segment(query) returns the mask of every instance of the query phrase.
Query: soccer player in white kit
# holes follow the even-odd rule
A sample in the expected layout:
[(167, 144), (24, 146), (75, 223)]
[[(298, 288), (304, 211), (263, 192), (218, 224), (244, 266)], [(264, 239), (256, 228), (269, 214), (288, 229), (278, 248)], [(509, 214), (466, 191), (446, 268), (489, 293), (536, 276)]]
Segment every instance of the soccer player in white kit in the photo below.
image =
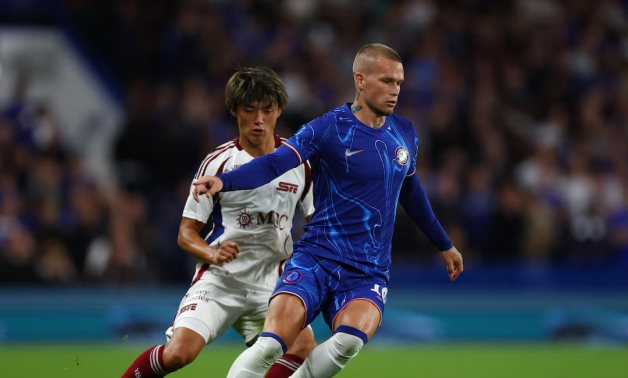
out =
[[(162, 377), (191, 363), (205, 346), (221, 336), (229, 327), (233, 327), (243, 338), (246, 345), (252, 345), (263, 328), (269, 298), (282, 271), (282, 263), (291, 256), (293, 241), (291, 235), (293, 217), (298, 205), (306, 217), (313, 213), (312, 185), (309, 164), (305, 164), (288, 171), (269, 183), (253, 190), (222, 193), (210, 198), (204, 196), (197, 202), (189, 194), (183, 213), (178, 236), (178, 245), (198, 260), (191, 286), (181, 301), (172, 326), (166, 332), (167, 344), (154, 346), (143, 352), (123, 374), (122, 378)], [(285, 87), (276, 73), (266, 67), (242, 68), (229, 79), (226, 89), (226, 105), (238, 123), (239, 137), (220, 146), (203, 160), (195, 176), (214, 175), (233, 170), (257, 157), (273, 152), (283, 142), (273, 131), (287, 99)], [(287, 377), (295, 371), (316, 344), (310, 327), (305, 328), (288, 350), (284, 347), (285, 355), (272, 366), (266, 377)], [(205, 238), (199, 233), (210, 223), (212, 230)]]

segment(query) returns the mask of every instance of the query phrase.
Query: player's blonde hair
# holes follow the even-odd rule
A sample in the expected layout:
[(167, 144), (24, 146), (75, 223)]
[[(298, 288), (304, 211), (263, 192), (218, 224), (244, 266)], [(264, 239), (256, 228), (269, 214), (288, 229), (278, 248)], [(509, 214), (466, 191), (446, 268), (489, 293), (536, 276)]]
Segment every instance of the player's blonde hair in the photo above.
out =
[(279, 109), (283, 109), (287, 103), (288, 97), (284, 84), (276, 72), (270, 68), (266, 67), (244, 67), (235, 72), (229, 79), (226, 86), (225, 95), (226, 107), (231, 112), (235, 112), (239, 107), (258, 102), (264, 106), (268, 106), (277, 105)]
[(364, 45), (358, 49), (354, 60), (352, 69), (354, 74), (357, 72), (368, 72), (372, 64), (377, 58), (381, 57), (395, 61), (402, 62), (400, 55), (393, 49), (383, 44), (375, 43), (370, 43)]

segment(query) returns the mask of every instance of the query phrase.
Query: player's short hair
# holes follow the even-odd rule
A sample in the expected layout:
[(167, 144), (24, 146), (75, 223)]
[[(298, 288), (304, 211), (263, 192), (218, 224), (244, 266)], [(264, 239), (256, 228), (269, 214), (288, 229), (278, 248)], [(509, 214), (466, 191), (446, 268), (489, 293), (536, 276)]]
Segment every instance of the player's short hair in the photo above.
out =
[(359, 71), (367, 71), (370, 63), (381, 57), (402, 63), (401, 56), (393, 49), (383, 44), (375, 43), (370, 43), (364, 45), (358, 49), (353, 64), (353, 72), (354, 74)]
[(277, 105), (279, 109), (283, 109), (287, 103), (288, 97), (284, 84), (276, 72), (267, 67), (245, 67), (240, 69), (231, 76), (227, 82), (225, 94), (226, 106), (230, 112), (235, 112), (241, 106), (249, 105), (253, 103), (258, 102), (265, 106)]

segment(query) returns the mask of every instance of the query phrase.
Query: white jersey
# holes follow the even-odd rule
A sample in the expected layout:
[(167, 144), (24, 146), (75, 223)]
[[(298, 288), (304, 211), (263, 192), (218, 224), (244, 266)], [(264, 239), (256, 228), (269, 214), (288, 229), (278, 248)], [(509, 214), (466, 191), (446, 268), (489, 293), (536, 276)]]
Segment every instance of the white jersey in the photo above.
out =
[[(240, 251), (236, 260), (219, 266), (198, 262), (193, 282), (197, 281), (207, 274), (211, 274), (237, 281), (245, 286), (272, 290), (276, 284), (280, 271), (280, 263), (291, 255), (293, 242), (291, 232), (296, 206), (299, 205), (304, 215), (310, 215), (314, 212), (309, 162), (284, 173), (284, 174), (267, 184), (252, 190), (219, 193), (212, 198), (202, 195), (197, 203), (192, 196), (192, 186), (182, 215), (213, 226), (206, 240), (212, 246), (217, 248), (223, 241), (233, 241), (239, 243)], [(206, 175), (215, 175), (233, 170), (253, 159), (239, 144), (237, 139), (220, 146), (205, 158), (194, 178)], [(281, 144), (282, 139), (276, 136), (276, 148)]]

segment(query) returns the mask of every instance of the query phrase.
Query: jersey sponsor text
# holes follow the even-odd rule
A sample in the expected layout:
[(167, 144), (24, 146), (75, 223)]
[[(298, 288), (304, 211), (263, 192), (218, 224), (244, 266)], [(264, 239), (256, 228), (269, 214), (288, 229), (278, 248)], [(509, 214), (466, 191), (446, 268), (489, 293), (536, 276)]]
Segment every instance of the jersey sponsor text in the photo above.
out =
[(298, 189), (298, 185), (290, 183), (284, 182), (279, 182), (277, 187), (276, 190), (278, 191), (282, 191), (290, 193), (296, 194)]

